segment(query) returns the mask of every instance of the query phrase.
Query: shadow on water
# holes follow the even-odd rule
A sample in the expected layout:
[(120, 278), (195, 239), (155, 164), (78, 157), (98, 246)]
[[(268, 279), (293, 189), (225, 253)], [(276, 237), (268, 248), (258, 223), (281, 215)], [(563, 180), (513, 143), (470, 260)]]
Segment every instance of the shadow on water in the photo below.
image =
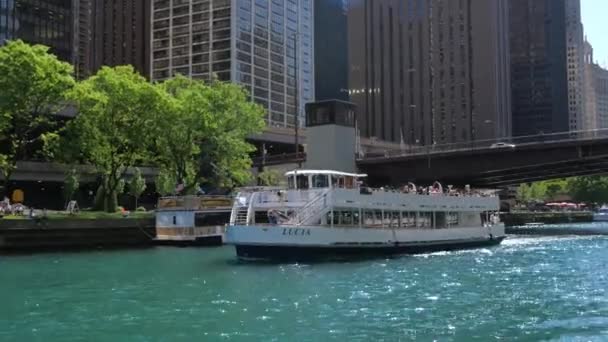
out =
[(13, 249), (0, 250), (0, 256), (8, 256), (12, 257), (27, 256), (31, 256), (43, 254), (86, 254), (104, 252), (112, 252), (138, 250), (137, 251), (153, 250), (156, 246), (152, 245), (142, 245), (132, 246), (128, 245), (116, 246), (117, 245), (107, 246), (95, 245), (97, 246), (59, 247), (36, 247)]

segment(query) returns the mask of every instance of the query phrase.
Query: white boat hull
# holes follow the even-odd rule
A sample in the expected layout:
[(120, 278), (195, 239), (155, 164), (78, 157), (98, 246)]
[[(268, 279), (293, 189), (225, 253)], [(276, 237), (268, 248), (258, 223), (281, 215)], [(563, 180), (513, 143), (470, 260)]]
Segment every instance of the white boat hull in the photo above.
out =
[(499, 244), (505, 237), (504, 225), (500, 224), (490, 227), (483, 227), (435, 229), (401, 229), (379, 228), (348, 228), (269, 226), (229, 226), (226, 235), (226, 243), (235, 245), (238, 257), (246, 259), (296, 259), (335, 256), (350, 256), (376, 254), (411, 254), (445, 250), (473, 248)]
[(608, 214), (604, 213), (597, 213), (593, 215), (593, 221), (596, 222), (608, 222)]

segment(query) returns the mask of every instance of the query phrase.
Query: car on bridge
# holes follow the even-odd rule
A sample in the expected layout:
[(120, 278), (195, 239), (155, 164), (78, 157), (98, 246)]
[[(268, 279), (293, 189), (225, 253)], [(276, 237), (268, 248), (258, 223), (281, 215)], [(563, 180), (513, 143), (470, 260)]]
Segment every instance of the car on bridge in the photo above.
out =
[(516, 146), (515, 144), (503, 142), (498, 142), (491, 145), (490, 148), (494, 149), (497, 148), (515, 148)]

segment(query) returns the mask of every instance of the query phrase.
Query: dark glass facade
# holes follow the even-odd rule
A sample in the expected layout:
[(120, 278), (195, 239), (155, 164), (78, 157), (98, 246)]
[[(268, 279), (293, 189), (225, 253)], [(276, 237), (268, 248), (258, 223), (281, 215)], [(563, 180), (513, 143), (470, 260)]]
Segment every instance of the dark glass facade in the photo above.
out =
[(565, 0), (509, 0), (510, 14), (510, 44), (513, 123), (513, 134), (517, 136), (565, 131), (569, 130), (568, 76), (566, 26), (566, 11)]
[(51, 47), (51, 51), (61, 59), (68, 62), (74, 62), (74, 43), (73, 34), (75, 26), (72, 9), (72, 1), (60, 0), (0, 0), (0, 43), (10, 39), (21, 39), (32, 44), (43, 44)]
[(315, 0), (315, 93), (317, 102), (330, 99), (349, 100), (348, 89), (348, 0)]
[(400, 142), (412, 146), (443, 144), (508, 137), (510, 133), (510, 78), (508, 55), (508, 8), (503, 0), (350, 0), (348, 10), (349, 90), (351, 101), (357, 104), (358, 126), (363, 137), (374, 137), (385, 141)]
[(149, 76), (150, 52), (151, 6), (150, 0), (76, 0), (77, 7), (75, 11), (78, 18), (79, 31), (77, 37), (78, 53), (76, 65), (76, 70), (78, 78), (84, 78), (95, 72), (104, 65), (112, 66), (130, 64), (142, 75)]

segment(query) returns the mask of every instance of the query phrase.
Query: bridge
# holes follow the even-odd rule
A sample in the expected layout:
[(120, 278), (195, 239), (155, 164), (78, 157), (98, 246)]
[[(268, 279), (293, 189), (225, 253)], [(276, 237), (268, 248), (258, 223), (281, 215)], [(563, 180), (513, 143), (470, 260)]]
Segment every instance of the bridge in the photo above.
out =
[(402, 184), (411, 181), (428, 184), (437, 180), (446, 183), (458, 185), (469, 184), (480, 187), (499, 187), (565, 177), (602, 174), (608, 173), (608, 129), (580, 131), (536, 135), (496, 140), (482, 140), (463, 143), (417, 147), (393, 144), (392, 148), (370, 146), (362, 148), (357, 157), (357, 164), (361, 171), (369, 175), (371, 183), (375, 185)]

